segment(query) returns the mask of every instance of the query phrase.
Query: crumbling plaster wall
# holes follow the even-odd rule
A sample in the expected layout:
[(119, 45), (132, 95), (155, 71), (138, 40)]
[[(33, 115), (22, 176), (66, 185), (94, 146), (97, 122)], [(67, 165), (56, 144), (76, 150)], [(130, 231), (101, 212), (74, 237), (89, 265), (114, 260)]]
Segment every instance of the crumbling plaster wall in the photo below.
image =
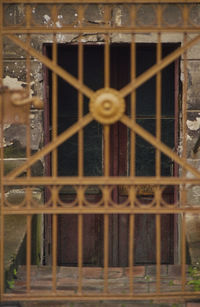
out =
[[(195, 168), (200, 168), (200, 153), (193, 154), (193, 148), (199, 136), (200, 130), (200, 98), (199, 94), (200, 90), (200, 44), (197, 44), (187, 52), (187, 65), (188, 79), (187, 102), (187, 159)], [(26, 53), (20, 48), (15, 45), (8, 39), (4, 39), (4, 75), (6, 84), (12, 88), (14, 86), (24, 86), (26, 82)], [(14, 160), (19, 161), (18, 157), (25, 158), (25, 127), (13, 124), (5, 127), (4, 135), (5, 147), (5, 157), (10, 159), (11, 166), (7, 165), (9, 170), (15, 166)], [(200, 255), (200, 216), (187, 213), (186, 219), (187, 237), (191, 258), (193, 262), (199, 261)], [(76, 18), (76, 12), (73, 7), (65, 6), (57, 17), (56, 25), (58, 29), (56, 37), (58, 43), (73, 43), (78, 41), (80, 35), (74, 34), (64, 34), (58, 33), (63, 24), (68, 24), (73, 23)], [(43, 111), (31, 109), (31, 150), (36, 151), (43, 145)], [(41, 63), (36, 59), (31, 59), (31, 86), (32, 94), (44, 99), (44, 90), (43, 67)], [(125, 25), (131, 21), (127, 10), (127, 6), (119, 5), (113, 9), (111, 22), (117, 26)], [(92, 5), (88, 7), (85, 17), (89, 23), (100, 24), (103, 22), (103, 10), (102, 6)], [(40, 23), (45, 25), (51, 28), (52, 22), (47, 6), (41, 5), (33, 8), (36, 20)], [(31, 37), (31, 45), (37, 50), (41, 52), (44, 44), (53, 42), (53, 37), (51, 34), (47, 35), (38, 34)], [(200, 206), (200, 186), (187, 186), (187, 203), (197, 206)], [(24, 15), (24, 9), (23, 5), (8, 6), (6, 13), (7, 20), (15, 18), (17, 23)], [(162, 42), (169, 43), (183, 43), (183, 35), (174, 33), (162, 33)], [(147, 34), (138, 34), (134, 37), (136, 42), (149, 43), (156, 43), (157, 39), (156, 34)], [(111, 35), (111, 42), (123, 43), (132, 41), (130, 34), (115, 33)], [(83, 35), (81, 39), (84, 43), (90, 42), (103, 43), (104, 37), (100, 34)], [(151, 5), (141, 10), (141, 15), (145, 22), (151, 21), (152, 15)], [(43, 175), (41, 170), (44, 164), (41, 160), (39, 167), (32, 170), (35, 175)], [(174, 14), (174, 7), (168, 14), (168, 19), (180, 18), (179, 15)], [(181, 71), (180, 78), (182, 82), (184, 80), (182, 58), (180, 67)], [(180, 155), (182, 149), (181, 132), (180, 130), (179, 151)], [(181, 120), (181, 104), (180, 106), (180, 122)], [(188, 34), (189, 37), (193, 34)]]

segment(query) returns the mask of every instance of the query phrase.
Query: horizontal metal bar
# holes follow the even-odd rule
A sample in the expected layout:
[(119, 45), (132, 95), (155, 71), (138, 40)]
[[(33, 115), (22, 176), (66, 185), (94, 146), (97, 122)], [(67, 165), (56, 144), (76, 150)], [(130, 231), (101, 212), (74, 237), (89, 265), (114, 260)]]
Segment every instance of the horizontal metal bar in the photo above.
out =
[(67, 185), (85, 185), (83, 186), (92, 185), (128, 185), (132, 186), (139, 185), (147, 185), (145, 184), (152, 185), (178, 185), (182, 184), (199, 185), (200, 183), (200, 179), (193, 178), (171, 177), (129, 177), (122, 177), (124, 176), (116, 177), (112, 176), (108, 177), (103, 176), (99, 177), (79, 177), (74, 176), (70, 177), (32, 177), (28, 178), (24, 177), (12, 179), (13, 178), (5, 177), (3, 179), (3, 186), (13, 186), (17, 185), (26, 186), (56, 185), (60, 186)]
[(43, 208), (31, 208), (5, 209), (5, 207), (3, 211), (3, 215), (18, 215), (39, 214), (76, 214), (74, 215), (83, 214), (120, 214), (178, 214), (187, 213), (200, 214), (200, 208), (196, 207), (189, 208), (185, 207), (181, 208), (168, 205), (168, 207), (156, 208), (158, 207), (149, 208), (145, 208), (144, 205), (149, 206), (143, 203), (142, 208), (130, 208), (132, 207), (117, 208), (117, 204), (116, 206), (106, 208), (102, 207), (95, 208), (87, 207), (80, 207), (82, 208), (77, 207), (67, 208), (68, 207), (49, 208), (44, 206)]
[(95, 300), (99, 299), (104, 300), (115, 300), (113, 301), (122, 300), (144, 300), (144, 298), (149, 300), (154, 299), (161, 299), (167, 301), (173, 298), (185, 299), (190, 298), (199, 299), (200, 291), (190, 292), (165, 292), (157, 294), (158, 293), (151, 293), (137, 294), (133, 293), (131, 296), (129, 292), (127, 295), (121, 294), (115, 294), (109, 293), (105, 295), (104, 293), (97, 293), (81, 295), (64, 295), (63, 292), (57, 291), (55, 293), (42, 291), (42, 295), (37, 292), (31, 291), (30, 295), (26, 295), (18, 294), (20, 295), (12, 294), (3, 294), (3, 301), (12, 301), (16, 300), (27, 301), (38, 301), (36, 300), (44, 301), (42, 300), (48, 301), (53, 300), (57, 301), (64, 300), (71, 300), (75, 301), (82, 300)]
[(136, 33), (140, 34), (145, 33), (143, 34), (152, 33), (182, 33), (186, 32), (195, 34), (199, 33), (200, 26), (198, 27), (147, 27), (142, 27), (138, 28), (134, 27), (117, 27), (113, 28), (109, 27), (94, 26), (88, 27), (87, 26), (83, 27), (75, 27), (77, 28), (71, 27), (56, 28), (34, 27), (34, 26), (30, 29), (26, 29), (26, 27), (21, 27), (21, 29), (18, 25), (18, 27), (8, 27), (2, 30), (2, 35), (15, 34), (61, 34), (59, 33), (66, 34), (70, 34), (74, 33), (79, 34), (85, 33), (83, 34), (105, 34), (120, 33), (129, 34)]
[[(160, 3), (158, 4), (167, 3), (172, 3), (176, 4), (179, 3), (185, 4), (194, 3), (194, 1), (192, 0), (81, 0), (77, 1), (69, 0), (4, 0), (3, 3), (3, 4), (10, 3), (35, 3), (53, 4), (57, 3), (56, 4), (62, 3), (61, 4), (65, 3), (69, 3), (74, 4), (74, 3), (79, 4), (95, 3), (106, 4), (120, 4), (128, 3), (126, 4), (143, 3)], [(200, 3), (200, 0), (196, 0), (195, 3)]]

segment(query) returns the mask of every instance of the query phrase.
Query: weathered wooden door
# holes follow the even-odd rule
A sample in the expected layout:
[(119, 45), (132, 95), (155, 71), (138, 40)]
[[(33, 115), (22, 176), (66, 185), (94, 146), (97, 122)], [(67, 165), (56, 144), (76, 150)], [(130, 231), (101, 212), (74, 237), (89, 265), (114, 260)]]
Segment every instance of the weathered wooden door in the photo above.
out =
[[(77, 237), (78, 227), (78, 216), (71, 214), (63, 214), (58, 216), (58, 264), (63, 265), (77, 265), (78, 245)], [(85, 214), (83, 218), (83, 237), (84, 243), (83, 260), (85, 265), (101, 265), (103, 257), (103, 222), (102, 215), (94, 214)], [(128, 266), (128, 246), (129, 238), (128, 231), (129, 227), (128, 216), (124, 214), (109, 216), (109, 261), (111, 266)], [(129, 176), (129, 154), (130, 132), (126, 126), (121, 123), (117, 123), (111, 126), (110, 145), (110, 176)], [(92, 123), (84, 129), (84, 176), (101, 176), (104, 162), (103, 145), (103, 134), (101, 125), (96, 122)], [(135, 219), (135, 264), (150, 263), (155, 263), (155, 237), (155, 215), (138, 215)], [(163, 71), (162, 105), (163, 111), (162, 119), (163, 131), (162, 139), (169, 147), (174, 147), (175, 103), (175, 77), (174, 63)], [(156, 117), (155, 112), (155, 78), (152, 78), (137, 90), (136, 120), (142, 126), (153, 134), (155, 134)], [(78, 114), (77, 107), (77, 91), (59, 77), (58, 88), (58, 132), (61, 133), (77, 121)], [(112, 44), (110, 52), (111, 87), (118, 90), (125, 86), (130, 80), (130, 45), (126, 44), (120, 45)], [(103, 87), (104, 81), (103, 75), (104, 71), (104, 55), (103, 46), (87, 45), (84, 48), (84, 83), (94, 90)], [(58, 176), (77, 176), (78, 154), (78, 136), (74, 135), (68, 142), (62, 144), (58, 150)], [(136, 156), (135, 167), (137, 176), (155, 176), (155, 148), (137, 136), (136, 141)], [(163, 215), (161, 232), (162, 240), (162, 246), (161, 250), (163, 263), (173, 263), (174, 227), (174, 215)], [(76, 45), (58, 46), (58, 63), (77, 78), (77, 62), (78, 50)], [(137, 64), (136, 71), (138, 75), (153, 65), (156, 60), (156, 54), (155, 45), (144, 44), (137, 45)], [(138, 202), (148, 205), (153, 200), (152, 191), (146, 187), (136, 192)], [(65, 204), (75, 201), (75, 189), (60, 189), (60, 200)], [(113, 201), (118, 203), (126, 201), (127, 196), (126, 188), (114, 187), (112, 193)], [(97, 202), (101, 197), (101, 191), (96, 187), (89, 187), (85, 191), (88, 202)], [(161, 172), (165, 176), (171, 176), (173, 171), (170, 159), (163, 155)], [(163, 46), (163, 56), (172, 51), (175, 46)], [(162, 194), (174, 200), (173, 189)], [(127, 107), (126, 113), (129, 114), (129, 95), (126, 99)], [(51, 51), (50, 45), (47, 49), (50, 57)], [(84, 113), (89, 112), (85, 107)]]

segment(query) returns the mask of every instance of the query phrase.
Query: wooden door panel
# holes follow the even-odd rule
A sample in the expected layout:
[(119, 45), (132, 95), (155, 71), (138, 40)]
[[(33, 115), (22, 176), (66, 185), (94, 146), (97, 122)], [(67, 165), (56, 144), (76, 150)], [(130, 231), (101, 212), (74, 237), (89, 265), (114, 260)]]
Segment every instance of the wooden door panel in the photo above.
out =
[[(73, 214), (67, 215), (61, 214), (58, 218), (58, 265), (74, 266), (78, 266), (78, 261), (77, 257), (78, 253), (78, 216)], [(98, 215), (90, 214), (83, 216), (83, 247), (84, 245), (83, 254), (83, 261), (84, 265), (92, 266), (96, 265), (100, 265), (102, 262), (102, 247), (97, 239), (99, 233), (101, 232), (100, 229), (102, 222), (102, 217)]]
[[(134, 242), (135, 264), (155, 263), (156, 245), (155, 215), (139, 214), (135, 216), (135, 229)], [(114, 214), (109, 217), (109, 266), (128, 266), (129, 239), (129, 215), (123, 214)], [(103, 265), (103, 215), (88, 214), (83, 217), (83, 261), (85, 265)], [(130, 151), (129, 149), (130, 135), (127, 127), (120, 123), (115, 123), (110, 130), (110, 176), (129, 176)], [(98, 123), (94, 122), (84, 129), (84, 176), (101, 176), (103, 167), (103, 139), (102, 126)], [(77, 215), (59, 215), (58, 247), (58, 259), (60, 265), (77, 265), (78, 246)], [(155, 78), (151, 78), (136, 91), (136, 121), (151, 133), (155, 134)], [(74, 89), (58, 77), (58, 128), (59, 134), (77, 120), (77, 95)], [(111, 88), (120, 89), (130, 81), (130, 45), (126, 44), (117, 45), (113, 44), (111, 48), (111, 62), (110, 66)], [(104, 50), (103, 46), (86, 45), (84, 49), (84, 83), (88, 85), (94, 90), (101, 88), (104, 83), (103, 64)], [(61, 162), (58, 166), (59, 176), (74, 176), (78, 174), (77, 160), (78, 154), (77, 135), (58, 148), (58, 155)], [(155, 175), (155, 149), (151, 150), (151, 146), (136, 135), (136, 149), (135, 164), (137, 176), (150, 176)], [(162, 243), (161, 247), (162, 263), (170, 263), (173, 259), (173, 215), (164, 215), (161, 220), (161, 231)], [(173, 96), (174, 82), (174, 72), (173, 63), (163, 71), (162, 108), (167, 116), (173, 117), (174, 100)], [(145, 44), (147, 45), (137, 45), (136, 52), (137, 63), (136, 74), (140, 74), (155, 63), (155, 45)], [(58, 52), (59, 64), (77, 77), (77, 45), (72, 46), (58, 46)], [(113, 201), (120, 204), (125, 200), (125, 196), (121, 195), (118, 188), (113, 189)], [(174, 136), (167, 137), (163, 134), (162, 139), (168, 146), (172, 147), (174, 143)], [(130, 114), (130, 95), (126, 99), (127, 108), (126, 113)], [(175, 47), (170, 48), (163, 46), (164, 56)], [(87, 194), (91, 202), (97, 200), (98, 196)], [(88, 112), (88, 101), (84, 100), (84, 114)], [(161, 173), (166, 176), (170, 176), (169, 168)], [(172, 162), (162, 157), (162, 161), (167, 165)], [(174, 118), (172, 118), (170, 128), (173, 133)], [(170, 100), (169, 108), (165, 107)], [(50, 90), (52, 85), (50, 81)], [(170, 94), (168, 88), (171, 88)]]

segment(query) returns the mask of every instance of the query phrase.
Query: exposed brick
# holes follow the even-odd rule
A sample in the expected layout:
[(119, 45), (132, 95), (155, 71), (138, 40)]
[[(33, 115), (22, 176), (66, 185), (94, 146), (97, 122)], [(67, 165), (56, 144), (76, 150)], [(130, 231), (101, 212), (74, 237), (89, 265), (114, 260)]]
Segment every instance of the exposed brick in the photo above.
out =
[(200, 301), (199, 303), (197, 302), (188, 302), (186, 305), (186, 307), (200, 307)]

